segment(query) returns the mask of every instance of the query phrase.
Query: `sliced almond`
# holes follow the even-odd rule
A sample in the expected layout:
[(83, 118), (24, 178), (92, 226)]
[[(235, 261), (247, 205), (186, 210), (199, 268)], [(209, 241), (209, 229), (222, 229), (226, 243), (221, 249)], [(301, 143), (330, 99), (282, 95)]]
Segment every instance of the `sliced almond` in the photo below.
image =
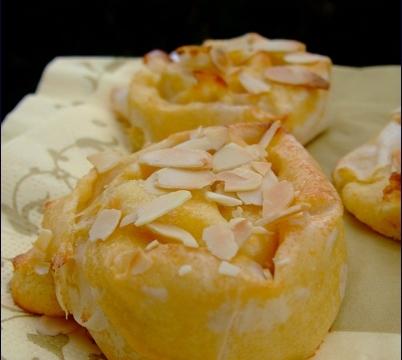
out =
[(137, 212), (132, 212), (123, 217), (120, 223), (119, 227), (124, 227), (130, 224), (134, 224), (138, 217), (138, 216)]
[(273, 39), (266, 41), (262, 42), (258, 42), (254, 47), (255, 49), (262, 50), (270, 52), (288, 52), (303, 51), (305, 47), (303, 43), (297, 41), (284, 39)]
[(167, 193), (167, 191), (158, 187), (158, 172), (153, 172), (144, 182), (144, 188), (148, 193), (159, 196)]
[(232, 170), (226, 171), (220, 173), (216, 175), (216, 180), (225, 182), (224, 188), (225, 192), (234, 192), (255, 190), (261, 185), (262, 181), (262, 176), (254, 171), (244, 168), (237, 168)]
[(264, 217), (256, 221), (255, 224), (257, 226), (264, 226), (271, 223), (288, 216), (293, 215), (302, 211), (306, 208), (301, 205), (302, 204), (299, 204), (289, 207), (281, 212), (275, 213), (273, 213), (266, 217)]
[(119, 162), (121, 159), (121, 155), (113, 151), (105, 151), (103, 152), (98, 153), (88, 156), (87, 158), (95, 167), (98, 173), (103, 173), (110, 170), (116, 166)]
[(262, 161), (262, 162), (257, 161), (253, 161), (251, 164), (252, 168), (257, 172), (263, 176), (265, 176), (267, 173), (271, 168), (271, 164), (267, 162)]
[(221, 259), (225, 260), (229, 260), (235, 256), (239, 248), (235, 240), (235, 237), (228, 224), (215, 224), (203, 229), (203, 240), (206, 244), (208, 249), (212, 254)]
[(294, 199), (294, 189), (292, 183), (285, 180), (264, 189), (263, 192), (263, 217), (267, 217), (271, 214), (281, 212), (287, 208)]
[(217, 172), (231, 169), (250, 162), (253, 160), (253, 156), (243, 147), (234, 143), (229, 143), (224, 146), (218, 151), (214, 155), (212, 161), (213, 170)]
[(212, 159), (211, 155), (207, 152), (202, 150), (192, 149), (187, 149), (169, 148), (149, 152), (142, 154), (139, 158), (139, 162), (145, 164), (156, 167), (166, 167), (189, 168), (210, 168)]
[(253, 226), (249, 220), (244, 218), (235, 218), (230, 220), (229, 224), (234, 235), (236, 243), (238, 244), (239, 248), (242, 246), (245, 241), (249, 238), (252, 233)]
[(241, 200), (245, 205), (251, 205), (262, 206), (263, 200), (261, 186), (255, 190), (238, 192), (236, 194)]
[(293, 53), (285, 55), (284, 59), (287, 63), (296, 64), (312, 64), (317, 62), (324, 61), (330, 62), (330, 60), (328, 57), (317, 54), (310, 53), (306, 52), (296, 52), (298, 53)]
[(175, 146), (176, 149), (195, 149), (207, 151), (212, 149), (212, 146), (210, 142), (207, 137), (203, 136), (205, 137), (196, 138), (188, 140), (182, 143)]
[(120, 89), (116, 89), (112, 94), (113, 109), (121, 116), (123, 117), (127, 117), (129, 113), (128, 104), (128, 89), (126, 88), (122, 88)]
[(258, 144), (252, 144), (254, 145), (249, 145), (244, 148), (250, 153), (254, 160), (260, 159), (263, 160), (266, 158), (267, 154), (267, 153), (264, 147), (263, 147)]
[(244, 191), (236, 193), (238, 197), (242, 200), (245, 205), (250, 205), (263, 206), (263, 191), (267, 188), (279, 182), (278, 181), (269, 164), (263, 162), (260, 164), (266, 164), (269, 166), (266, 168), (259, 168), (261, 174), (267, 171), (264, 176), (261, 185), (257, 189), (250, 191)]
[(261, 139), (260, 138), (259, 144), (262, 148), (267, 149), (267, 148), (278, 130), (279, 129), (281, 124), (280, 121), (275, 121), (270, 127), (264, 134)]
[(121, 211), (116, 209), (103, 209), (98, 213), (96, 218), (89, 232), (89, 241), (106, 240), (114, 231), (118, 225), (121, 217)]
[(180, 190), (160, 196), (144, 206), (138, 209), (138, 218), (134, 225), (141, 226), (151, 222), (175, 209), (180, 206), (192, 197), (191, 192), (184, 190)]
[(271, 85), (270, 85), (249, 72), (245, 71), (242, 71), (239, 76), (239, 81), (246, 91), (252, 94), (259, 94), (269, 92), (271, 89)]
[(184, 245), (189, 247), (196, 248), (199, 246), (197, 242), (193, 236), (188, 232), (178, 227), (173, 225), (165, 224), (154, 222), (155, 223), (146, 224), (148, 228), (155, 233), (169, 238), (181, 241)]
[(144, 253), (141, 249), (135, 248), (131, 248), (131, 249), (124, 251), (119, 252), (117, 255), (113, 255), (112, 261), (112, 265), (113, 271), (117, 277), (122, 278), (132, 275), (135, 275), (143, 273), (151, 267), (152, 263), (151, 259), (147, 256)]
[(158, 240), (154, 240), (152, 241), (145, 247), (145, 251), (149, 251), (159, 246), (160, 244)]
[(192, 266), (190, 265), (184, 265), (180, 267), (178, 272), (179, 276), (183, 276), (191, 272), (192, 270)]
[(221, 205), (228, 206), (237, 206), (242, 205), (242, 201), (231, 196), (229, 196), (222, 194), (209, 191), (205, 192), (205, 197), (209, 200), (213, 201)]
[(211, 149), (214, 150), (218, 150), (228, 141), (229, 137), (229, 132), (227, 128), (222, 126), (218, 126), (214, 127), (209, 127), (205, 129), (204, 128), (204, 133), (211, 145)]
[(157, 181), (156, 183), (158, 187), (166, 189), (185, 189), (189, 190), (196, 189), (201, 189), (207, 186), (212, 184), (215, 180), (215, 176), (212, 172), (208, 171), (196, 171), (177, 169), (168, 168), (164, 168), (156, 172), (157, 176)]
[(265, 71), (265, 77), (270, 80), (279, 83), (288, 85), (308, 87), (309, 88), (325, 89), (326, 91), (329, 87), (329, 82), (319, 75), (309, 70), (299, 66), (276, 66), (269, 68)]
[(152, 261), (147, 255), (146, 256), (142, 250), (136, 252), (135, 256), (132, 258), (130, 266), (130, 271), (131, 275), (137, 275), (143, 273), (148, 270), (151, 266), (152, 265)]
[(235, 277), (239, 274), (240, 270), (241, 269), (237, 266), (229, 263), (225, 261), (222, 261), (219, 266), (218, 270), (220, 274), (230, 276)]

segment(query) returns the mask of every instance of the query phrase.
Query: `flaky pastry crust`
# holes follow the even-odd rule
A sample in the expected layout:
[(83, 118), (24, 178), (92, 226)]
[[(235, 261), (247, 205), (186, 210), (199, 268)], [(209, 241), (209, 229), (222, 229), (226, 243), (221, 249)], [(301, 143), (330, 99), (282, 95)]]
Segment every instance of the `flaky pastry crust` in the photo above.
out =
[(358, 219), (379, 233), (397, 240), (401, 240), (401, 185), (400, 181), (401, 169), (401, 140), (400, 109), (393, 113), (393, 119), (381, 132), (376, 138), (352, 151), (339, 161), (333, 173), (334, 182), (339, 191), (345, 207)]
[[(194, 156), (173, 158), (172, 148), (187, 141), (201, 139), (212, 128), (174, 134), (163, 141), (124, 158), (105, 168), (105, 162), (93, 157), (96, 168), (81, 180), (71, 194), (47, 203), (43, 225), (44, 231), (30, 252), (16, 259), (12, 290), (16, 302), (28, 311), (53, 315), (71, 314), (79, 323), (87, 328), (108, 359), (164, 359), (168, 360), (245, 359), (269, 359), (273, 360), (304, 359), (311, 356), (324, 338), (335, 318), (344, 294), (346, 271), (341, 202), (335, 190), (308, 153), (293, 137), (280, 128), (269, 134), (270, 124), (234, 124), (217, 130), (228, 135), (224, 151), (222, 142), (212, 154), (212, 161), (201, 152), (192, 152)], [(225, 170), (216, 175), (225, 185), (251, 187), (258, 171), (266, 175), (272, 166), (271, 183), (263, 192), (263, 205), (221, 205), (236, 203), (244, 194), (225, 192), (218, 183), (196, 190), (179, 190), (166, 206), (176, 207), (156, 219), (160, 231), (165, 227), (187, 232), (178, 241), (157, 233), (153, 216), (165, 206), (166, 193), (145, 182), (156, 171), (155, 162), (176, 163), (180, 160), (180, 166), (221, 167), (246, 155), (242, 150), (261, 149), (252, 145), (266, 143), (267, 147), (259, 161), (239, 166), (244, 176), (237, 177)], [(238, 243), (233, 255), (230, 239), (238, 223), (252, 227), (246, 240)], [(287, 198), (289, 209), (298, 209), (287, 216), (275, 217), (265, 200), (278, 207)], [(36, 274), (37, 263), (50, 262), (50, 271), (43, 275)], [(219, 159), (233, 152), (240, 155), (220, 164)], [(228, 236), (222, 238), (217, 237), (216, 227)], [(159, 199), (157, 208), (148, 209), (155, 199)], [(34, 287), (47, 288), (41, 292), (29, 292)], [(253, 177), (247, 177), (252, 169), (256, 169)], [(276, 186), (274, 194), (269, 186)], [(228, 222), (235, 226), (229, 230)], [(156, 180), (162, 182), (161, 174)]]
[(192, 129), (201, 126), (227, 125), (240, 122), (268, 122), (276, 119), (303, 144), (309, 141), (328, 127), (329, 120), (325, 115), (332, 63), (328, 57), (306, 52), (304, 44), (291, 40), (269, 40), (253, 32), (237, 38), (226, 40), (208, 40), (199, 46), (184, 46), (177, 49), (169, 55), (157, 50), (144, 55), (144, 68), (135, 74), (128, 89), (117, 89), (112, 96), (113, 106), (125, 126), (135, 148), (141, 148), (144, 143), (158, 141), (175, 132)]

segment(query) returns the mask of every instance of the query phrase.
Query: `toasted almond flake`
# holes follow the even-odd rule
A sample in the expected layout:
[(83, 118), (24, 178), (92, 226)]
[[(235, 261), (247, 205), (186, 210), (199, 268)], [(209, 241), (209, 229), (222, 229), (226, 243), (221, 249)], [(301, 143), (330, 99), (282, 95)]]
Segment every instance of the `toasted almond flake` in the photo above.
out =
[(204, 134), (205, 129), (201, 126), (198, 127), (198, 128), (190, 133), (190, 139), (196, 139), (202, 137)]
[(236, 193), (237, 195), (245, 205), (251, 205), (262, 206), (263, 200), (261, 186), (255, 190), (238, 192)]
[(128, 225), (130, 224), (134, 224), (138, 217), (138, 216), (137, 212), (133, 212), (123, 217), (120, 223), (119, 227), (123, 227)]
[(176, 208), (180, 206), (192, 197), (191, 192), (184, 190), (178, 190), (180, 191), (171, 192), (167, 194), (158, 197), (154, 199), (149, 203), (142, 207), (138, 208), (138, 217), (135, 223), (136, 226), (141, 226), (151, 222), (160, 217), (168, 213)]
[(237, 168), (232, 170), (226, 171), (220, 173), (216, 175), (216, 180), (225, 182), (224, 188), (225, 192), (235, 192), (255, 190), (261, 185), (262, 181), (262, 176), (254, 171), (244, 168)]
[(177, 149), (195, 149), (207, 151), (212, 149), (212, 146), (210, 142), (207, 137), (201, 137), (199, 138), (191, 139), (179, 144), (174, 147)]
[(296, 64), (310, 64), (322, 61), (326, 61), (329, 62), (330, 60), (328, 57), (317, 54), (310, 53), (304, 52), (298, 52), (296, 53), (287, 54), (284, 56), (284, 60), (289, 63)]
[(121, 211), (116, 209), (102, 209), (98, 214), (89, 232), (89, 241), (106, 240), (114, 231), (118, 225), (121, 217)]
[(190, 265), (184, 265), (180, 267), (178, 272), (179, 276), (183, 276), (191, 272), (192, 270), (192, 266)]
[(329, 82), (319, 75), (305, 68), (298, 66), (277, 66), (269, 68), (265, 71), (265, 77), (269, 80), (279, 83), (288, 85), (301, 86), (312, 88), (325, 89), (326, 91), (329, 87)]
[(254, 145), (249, 145), (244, 148), (250, 153), (254, 160), (260, 159), (265, 161), (265, 159), (267, 155), (266, 149), (261, 146), (258, 144), (252, 144)]
[(255, 224), (257, 226), (264, 226), (270, 223), (272, 223), (278, 220), (288, 216), (293, 215), (302, 211), (306, 208), (301, 205), (302, 204), (297, 204), (286, 209), (281, 212), (272, 214), (267, 217), (264, 217), (256, 221)]
[(144, 252), (140, 250), (136, 252), (135, 256), (132, 258), (130, 266), (130, 271), (131, 275), (137, 275), (143, 273), (148, 270), (151, 266), (152, 265), (152, 261), (148, 256), (144, 254)]
[(227, 128), (222, 126), (217, 126), (215, 127), (209, 127), (204, 130), (205, 135), (209, 141), (211, 145), (211, 149), (214, 150), (219, 150), (222, 146), (226, 144), (229, 139), (229, 133)]
[(49, 273), (51, 263), (42, 261), (40, 262), (34, 266), (34, 270), (36, 274), (41, 275), (39, 276), (45, 275)]
[(237, 266), (229, 263), (225, 261), (222, 261), (219, 266), (218, 270), (220, 274), (230, 276), (235, 277), (239, 274), (240, 270), (241, 269)]
[(49, 336), (55, 336), (61, 334), (68, 334), (73, 332), (78, 329), (79, 325), (75, 322), (71, 320), (67, 320), (62, 318), (52, 317), (47, 316), (43, 315), (36, 321), (35, 326), (36, 329), (39, 334)]
[(232, 212), (232, 216), (233, 218), (242, 217), (242, 216), (244, 213), (243, 208), (239, 206), (240, 207), (238, 207), (234, 210)]
[(218, 151), (214, 155), (212, 161), (213, 170), (217, 172), (234, 168), (247, 163), (251, 162), (253, 159), (252, 155), (244, 148), (234, 143), (229, 143), (224, 146)]
[(260, 146), (265, 149), (268, 147), (277, 131), (280, 127), (280, 121), (275, 121), (265, 133), (262, 137), (259, 143)]
[(205, 194), (206, 198), (217, 203), (221, 205), (228, 206), (237, 206), (242, 205), (242, 201), (231, 196), (224, 195), (222, 194), (209, 191), (208, 190)]
[(53, 237), (53, 232), (49, 229), (42, 229), (39, 231), (38, 238), (35, 242), (35, 247), (39, 250), (45, 253), (46, 252), (51, 241)]
[(294, 198), (294, 191), (292, 183), (285, 180), (264, 189), (263, 192), (263, 217), (267, 217), (271, 214), (280, 212), (290, 205)]
[(252, 230), (252, 234), (269, 234), (269, 231), (265, 228), (262, 226), (253, 226)]
[(158, 184), (158, 172), (153, 172), (144, 182), (144, 189), (150, 194), (159, 196), (167, 193), (167, 190), (162, 189), (157, 186)]
[(257, 161), (253, 161), (251, 164), (252, 168), (257, 172), (263, 176), (265, 176), (267, 173), (271, 168), (271, 163)]
[(198, 243), (192, 235), (188, 232), (178, 227), (173, 225), (165, 224), (155, 222), (147, 225), (148, 228), (155, 233), (169, 238), (181, 241), (184, 245), (190, 247), (195, 248), (199, 247)]
[(302, 51), (304, 48), (304, 44), (301, 43), (297, 41), (284, 39), (274, 39), (262, 42), (258, 42), (254, 47), (259, 50), (262, 50), (272, 52), (289, 52)]
[(155, 240), (152, 241), (145, 247), (145, 251), (149, 251), (159, 246), (160, 245), (159, 241), (155, 239)]
[(139, 162), (145, 164), (156, 167), (166, 167), (189, 168), (193, 169), (198, 168), (210, 168), (211, 164), (212, 157), (208, 152), (201, 150), (193, 149), (189, 149), (170, 148), (166, 149), (157, 150), (141, 154), (139, 158)]
[(271, 89), (271, 85), (270, 85), (266, 83), (262, 80), (257, 77), (246, 71), (242, 71), (239, 76), (239, 80), (242, 85), (245, 89), (248, 92), (252, 94), (259, 94), (269, 92)]
[(189, 190), (196, 189), (201, 189), (212, 184), (215, 180), (215, 175), (210, 171), (195, 171), (179, 169), (165, 168), (156, 172), (157, 176), (157, 181), (156, 183), (158, 187), (166, 189), (185, 189)]
[(225, 224), (217, 224), (204, 228), (202, 237), (207, 246), (208, 250), (214, 255), (219, 258), (223, 260), (229, 260), (235, 256), (238, 250), (238, 246), (235, 240), (235, 237), (228, 224), (224, 223)]
[(119, 162), (121, 158), (121, 155), (113, 151), (105, 151), (103, 152), (98, 153), (88, 156), (87, 158), (95, 167), (98, 173), (103, 173), (110, 170), (116, 166)]
[(252, 229), (253, 227), (251, 223), (248, 219), (242, 218), (235, 218), (230, 220), (229, 224), (234, 235), (236, 243), (238, 244), (239, 248), (242, 246), (245, 241), (249, 238), (252, 233)]

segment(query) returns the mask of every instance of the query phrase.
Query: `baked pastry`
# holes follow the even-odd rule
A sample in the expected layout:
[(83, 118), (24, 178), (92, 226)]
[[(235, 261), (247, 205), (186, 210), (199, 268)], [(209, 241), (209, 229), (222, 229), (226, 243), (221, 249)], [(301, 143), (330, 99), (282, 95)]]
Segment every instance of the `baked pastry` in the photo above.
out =
[(341, 195), (344, 205), (353, 215), (376, 231), (386, 236), (401, 240), (401, 185), (400, 181), (401, 171), (401, 137), (400, 108), (392, 115), (392, 121), (381, 131), (379, 135), (368, 143), (359, 147), (341, 159), (337, 165), (333, 175), (334, 181)]
[(313, 354), (325, 336), (336, 316), (345, 290), (346, 262), (341, 203), (336, 191), (304, 148), (276, 122), (272, 124), (241, 124), (204, 128), (178, 133), (125, 158), (119, 158), (113, 153), (103, 153), (89, 157), (96, 168), (81, 180), (70, 195), (47, 203), (43, 223), (44, 229), (32, 249), (14, 260), (15, 272), (11, 285), (14, 301), (27, 311), (62, 316), (71, 314), (77, 322), (87, 328), (108, 359), (141, 359), (192, 360), (223, 359), (271, 360), (304, 359)]
[(156, 50), (145, 55), (143, 59), (145, 66), (134, 75), (129, 87), (116, 90), (113, 95), (113, 107), (125, 125), (135, 148), (141, 148), (144, 143), (161, 140), (175, 132), (194, 129), (199, 126), (226, 125), (241, 122), (268, 122), (275, 118), (304, 145), (328, 126), (328, 118), (324, 116), (330, 83), (331, 61), (328, 57), (305, 52), (305, 44), (291, 40), (270, 40), (252, 32), (240, 37), (228, 40), (208, 40), (199, 46), (186, 46), (180, 47), (170, 54)]

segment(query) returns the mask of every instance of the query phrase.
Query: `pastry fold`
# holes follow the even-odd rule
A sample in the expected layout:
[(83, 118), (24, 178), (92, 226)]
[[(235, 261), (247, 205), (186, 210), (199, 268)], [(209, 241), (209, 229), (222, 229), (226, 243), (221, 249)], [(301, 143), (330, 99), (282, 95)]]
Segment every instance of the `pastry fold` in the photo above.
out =
[(334, 182), (340, 193), (345, 207), (358, 219), (379, 233), (397, 240), (401, 240), (401, 184), (400, 180), (401, 172), (401, 139), (400, 108), (393, 113), (392, 119), (375, 138), (366, 144), (362, 145), (340, 159), (333, 173)]
[[(88, 330), (108, 359), (144, 359), (189, 360), (225, 359), (272, 360), (305, 359), (314, 354), (335, 319), (345, 291), (346, 271), (346, 255), (342, 219), (343, 209), (336, 191), (306, 150), (277, 123), (271, 124), (248, 123), (206, 128), (177, 133), (136, 153), (119, 159), (106, 153), (89, 157), (95, 168), (81, 180), (71, 194), (46, 204), (42, 233), (31, 250), (14, 261), (15, 271), (11, 286), (15, 302), (28, 311), (53, 315), (70, 315)], [(30, 291), (34, 288), (46, 288), (46, 291)]]
[(237, 38), (226, 40), (207, 40), (201, 45), (183, 46), (168, 54), (158, 50), (146, 54), (143, 59), (145, 66), (134, 75), (128, 88), (117, 89), (112, 96), (113, 107), (125, 126), (134, 147), (138, 149), (149, 142), (160, 141), (172, 133), (202, 126), (227, 125), (242, 122), (267, 122), (279, 119), (285, 129), (294, 134), (303, 145), (329, 126), (329, 118), (325, 115), (332, 64), (328, 57), (306, 52), (305, 44), (291, 40), (277, 40), (267, 39), (255, 33), (250, 33)]

